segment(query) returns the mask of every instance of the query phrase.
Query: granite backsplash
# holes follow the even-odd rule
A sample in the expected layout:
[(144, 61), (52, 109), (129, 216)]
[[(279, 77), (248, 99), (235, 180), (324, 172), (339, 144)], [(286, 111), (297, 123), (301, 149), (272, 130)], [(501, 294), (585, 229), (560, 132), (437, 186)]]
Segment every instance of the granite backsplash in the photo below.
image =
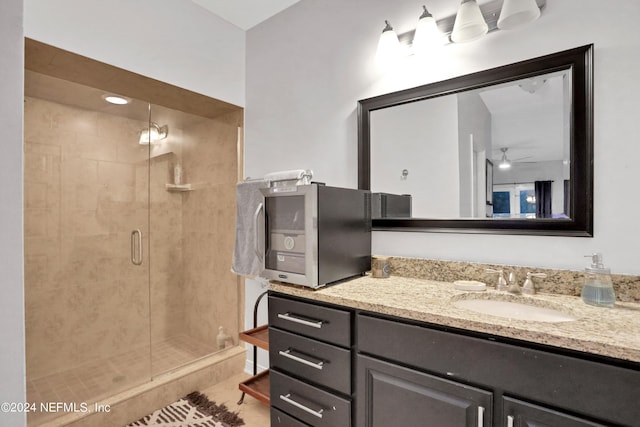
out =
[[(510, 271), (515, 273), (518, 285), (522, 286), (528, 272), (547, 273), (547, 278), (533, 278), (537, 292), (580, 296), (585, 274), (581, 271), (558, 270), (534, 267), (501, 265), (466, 262), (434, 260), (388, 256), (391, 267), (391, 274), (397, 276), (451, 282), (458, 280), (477, 280), (485, 283), (490, 287), (495, 287), (498, 275), (486, 273), (487, 268), (505, 271), (505, 279)], [(625, 302), (640, 302), (640, 276), (611, 274), (617, 300)]]

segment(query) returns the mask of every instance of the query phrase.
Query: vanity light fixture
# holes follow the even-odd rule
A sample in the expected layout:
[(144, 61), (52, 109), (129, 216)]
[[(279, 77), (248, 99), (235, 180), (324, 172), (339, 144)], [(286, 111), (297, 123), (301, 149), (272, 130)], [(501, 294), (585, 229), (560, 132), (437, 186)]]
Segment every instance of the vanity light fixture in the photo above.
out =
[(541, 10), (545, 8), (547, 0), (492, 0), (479, 6), (476, 0), (462, 0), (456, 15), (445, 17), (436, 21), (431, 13), (423, 5), (423, 12), (419, 19), (416, 29), (397, 35), (387, 20), (379, 40), (376, 60), (382, 63), (388, 63), (400, 57), (403, 46), (410, 47), (409, 54), (426, 52), (431, 47), (449, 42), (462, 43), (476, 40), (488, 33), (499, 29), (510, 30), (519, 28), (535, 20), (540, 16)]
[(535, 0), (505, 0), (497, 23), (497, 27), (502, 30), (508, 30), (520, 27), (536, 20), (540, 15), (540, 9)]
[(489, 28), (480, 8), (475, 0), (463, 0), (456, 15), (452, 32), (451, 33), (451, 40), (456, 43), (470, 42), (479, 39), (487, 33)]
[(152, 144), (160, 140), (166, 139), (168, 135), (168, 127), (169, 126), (165, 125), (161, 127), (155, 122), (151, 122), (148, 128), (146, 128), (140, 131), (139, 144), (142, 145), (147, 145)]
[(414, 53), (418, 53), (433, 47), (444, 45), (446, 41), (445, 37), (440, 31), (432, 14), (428, 12), (427, 8), (423, 4), (423, 12), (418, 21), (413, 39), (412, 46), (414, 50)]
[(397, 35), (391, 26), (389, 21), (385, 20), (385, 26), (379, 39), (376, 56), (376, 61), (382, 64), (389, 64), (400, 56), (400, 43)]

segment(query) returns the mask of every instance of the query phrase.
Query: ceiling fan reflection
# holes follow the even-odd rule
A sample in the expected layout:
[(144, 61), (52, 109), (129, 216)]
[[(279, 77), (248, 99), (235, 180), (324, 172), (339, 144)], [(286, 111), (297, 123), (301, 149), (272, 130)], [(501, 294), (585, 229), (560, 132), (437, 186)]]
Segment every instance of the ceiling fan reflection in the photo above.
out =
[(513, 163), (517, 163), (523, 160), (534, 157), (532, 156), (527, 156), (519, 158), (513, 159), (509, 159), (507, 155), (508, 147), (504, 147), (500, 148), (500, 150), (502, 152), (502, 156), (498, 164), (499, 169), (507, 169), (511, 168), (512, 164)]

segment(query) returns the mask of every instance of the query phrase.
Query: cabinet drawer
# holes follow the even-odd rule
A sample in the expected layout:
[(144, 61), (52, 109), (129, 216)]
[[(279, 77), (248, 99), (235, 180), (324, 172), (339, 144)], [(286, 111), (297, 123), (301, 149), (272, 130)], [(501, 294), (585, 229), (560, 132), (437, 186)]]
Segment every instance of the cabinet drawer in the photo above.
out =
[(351, 341), (350, 333), (351, 313), (347, 311), (324, 307), (315, 304), (296, 301), (274, 296), (269, 296), (269, 325), (285, 330), (344, 347), (350, 347)]
[(542, 427), (549, 426), (576, 427), (605, 427), (605, 425), (584, 420), (558, 411), (507, 397), (503, 397), (503, 417), (504, 425), (508, 427), (527, 426), (538, 426)]
[(308, 427), (308, 425), (303, 423), (298, 420), (279, 410), (275, 408), (271, 407), (270, 410), (270, 427)]
[(276, 371), (272, 370), (270, 374), (270, 387), (271, 405), (314, 427), (349, 427), (351, 423), (351, 402), (347, 400)]
[(350, 350), (345, 349), (270, 327), (270, 345), (269, 356), (271, 367), (322, 385), (348, 395), (351, 393), (351, 354)]

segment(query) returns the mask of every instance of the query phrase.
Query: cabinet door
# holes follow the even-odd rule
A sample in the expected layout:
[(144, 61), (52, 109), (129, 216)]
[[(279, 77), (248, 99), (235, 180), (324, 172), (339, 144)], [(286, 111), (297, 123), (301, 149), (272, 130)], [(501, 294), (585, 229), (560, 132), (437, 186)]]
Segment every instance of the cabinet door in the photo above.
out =
[(387, 427), (391, 426), (414, 427), (432, 426), (437, 427), (472, 427), (491, 426), (492, 393), (487, 391), (437, 377), (365, 356), (359, 355), (357, 359), (357, 370), (358, 374), (356, 398), (357, 412), (357, 427)]
[(504, 427), (605, 427), (605, 425), (588, 421), (544, 407), (532, 404), (507, 397), (503, 397)]

